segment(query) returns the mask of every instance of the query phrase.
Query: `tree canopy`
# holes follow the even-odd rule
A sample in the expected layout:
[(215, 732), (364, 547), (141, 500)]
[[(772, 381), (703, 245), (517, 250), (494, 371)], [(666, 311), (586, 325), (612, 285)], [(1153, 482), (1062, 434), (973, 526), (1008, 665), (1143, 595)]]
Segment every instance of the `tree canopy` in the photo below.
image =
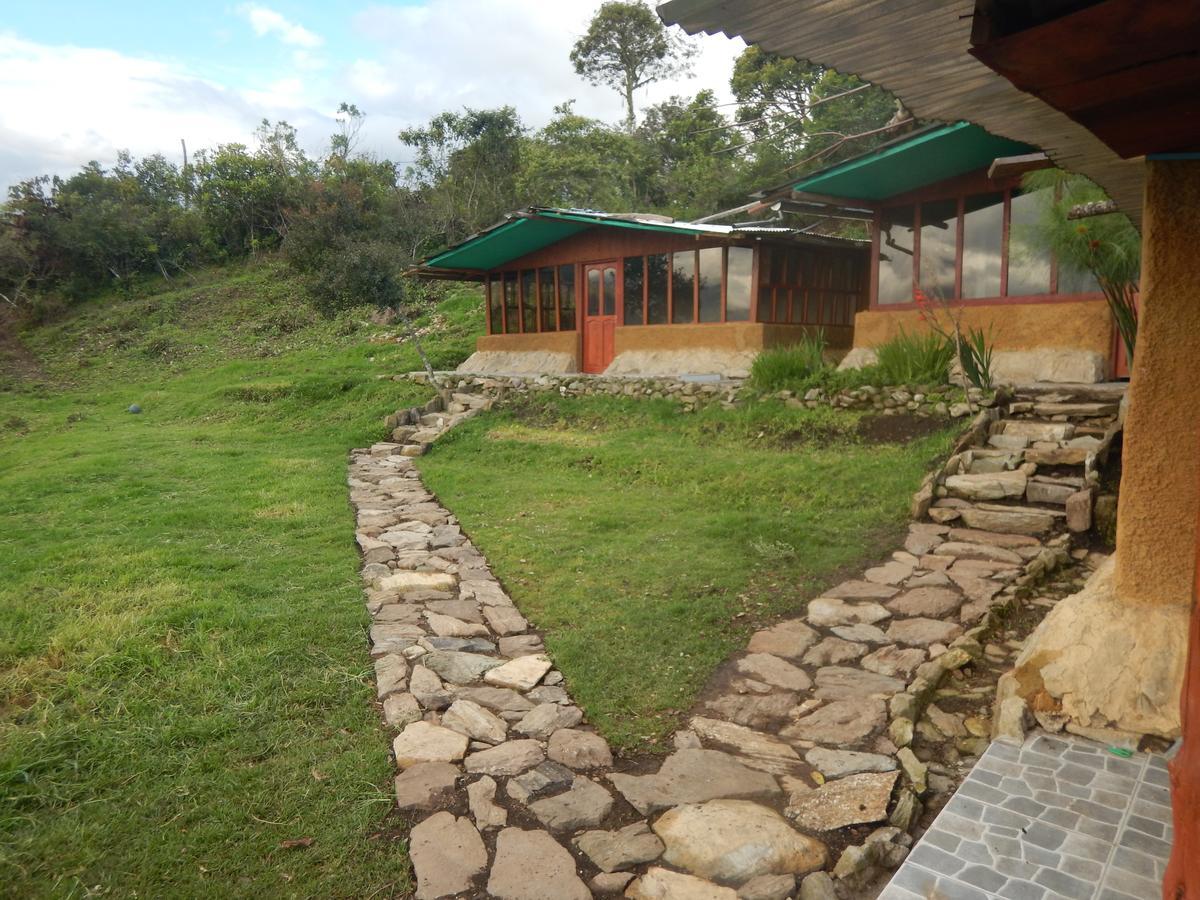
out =
[(574, 45), (570, 57), (577, 73), (593, 84), (610, 86), (621, 93), (626, 107), (626, 126), (631, 132), (637, 123), (633, 95), (636, 90), (651, 83), (688, 72), (696, 47), (674, 32), (669, 31), (650, 8), (637, 0), (630, 2), (611, 0), (602, 4), (590, 23), (588, 30)]

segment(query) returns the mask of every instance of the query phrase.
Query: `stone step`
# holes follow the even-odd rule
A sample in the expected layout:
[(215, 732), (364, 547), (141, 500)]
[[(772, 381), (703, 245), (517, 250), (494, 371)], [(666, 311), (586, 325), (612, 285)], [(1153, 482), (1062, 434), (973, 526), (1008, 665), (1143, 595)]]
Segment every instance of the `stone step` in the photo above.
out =
[(1075, 418), (1096, 418), (1118, 414), (1119, 403), (1093, 402), (1036, 402), (1033, 407), (1033, 411), (1036, 415), (1048, 418), (1059, 416), (1065, 416)]
[(1045, 441), (1058, 442), (1068, 440), (1074, 436), (1075, 425), (1065, 422), (1048, 422), (1031, 419), (1005, 419), (1000, 422), (999, 434), (1005, 437), (1027, 438), (1030, 442)]
[(1091, 384), (1047, 383), (1036, 383), (1017, 386), (1013, 396), (1016, 401), (1053, 402), (1120, 402), (1128, 388), (1128, 382), (1108, 382)]
[(1066, 513), (1063, 511), (1019, 504), (980, 503), (962, 506), (943, 505), (944, 501), (939, 500), (934, 505), (934, 509), (952, 509), (959, 514), (952, 522), (974, 529), (1003, 533), (1036, 536), (1045, 534), (1065, 523)]

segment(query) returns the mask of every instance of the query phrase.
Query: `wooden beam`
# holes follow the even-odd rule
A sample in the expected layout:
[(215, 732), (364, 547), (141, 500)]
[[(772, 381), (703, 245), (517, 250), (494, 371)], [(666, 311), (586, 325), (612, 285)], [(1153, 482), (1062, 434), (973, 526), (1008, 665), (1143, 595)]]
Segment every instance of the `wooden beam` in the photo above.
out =
[(1119, 211), (1117, 203), (1111, 199), (1103, 201), (1095, 201), (1074, 206), (1068, 211), (1067, 220), (1074, 220), (1112, 213)]
[(1021, 175), (1027, 172), (1054, 167), (1053, 161), (1043, 152), (1033, 153), (994, 159), (988, 170), (988, 178), (993, 180)]
[(819, 204), (805, 203), (789, 200), (779, 201), (782, 211), (800, 214), (843, 219), (871, 221), (874, 217), (874, 212), (870, 210), (855, 209)]

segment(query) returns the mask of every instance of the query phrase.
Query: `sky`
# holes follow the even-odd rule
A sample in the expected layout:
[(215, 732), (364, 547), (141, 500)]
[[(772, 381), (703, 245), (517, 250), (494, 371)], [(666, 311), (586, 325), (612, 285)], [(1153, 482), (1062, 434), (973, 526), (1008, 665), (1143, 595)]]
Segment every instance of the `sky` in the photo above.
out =
[[(175, 0), (49, 0), (39, 3), (0, 0), (0, 189), (37, 174), (70, 174), (92, 159), (108, 167), (122, 148), (140, 156), (158, 152), (181, 162), (181, 138), (191, 151), (225, 142), (253, 143), (253, 131), (262, 118), (286, 120), (299, 129), (302, 146), (313, 154), (324, 151), (335, 128), (334, 114), (340, 101), (355, 103), (366, 115), (359, 148), (400, 162), (408, 155), (395, 136), (402, 127), (421, 124), (441, 111), (514, 105), (527, 126), (543, 126), (559, 103), (574, 99), (576, 112), (616, 123), (623, 117), (622, 101), (614, 90), (589, 85), (575, 74), (567, 56), (602, 0), (403, 0), (391, 3), (266, 0), (262, 2)], [(720, 102), (729, 102), (728, 80), (742, 41), (718, 36), (696, 38), (700, 50), (691, 77), (653, 85), (637, 93), (638, 108), (676, 94), (690, 95), (703, 88), (714, 89)]]

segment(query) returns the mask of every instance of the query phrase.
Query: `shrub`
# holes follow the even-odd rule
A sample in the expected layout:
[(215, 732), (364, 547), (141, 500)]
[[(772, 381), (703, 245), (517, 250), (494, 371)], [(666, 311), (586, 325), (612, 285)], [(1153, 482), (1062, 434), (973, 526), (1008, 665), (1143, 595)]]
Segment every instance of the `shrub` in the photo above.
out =
[(404, 298), (404, 289), (401, 280), (396, 248), (388, 243), (376, 241), (347, 241), (323, 257), (322, 263), (311, 275), (310, 286), (314, 304), (325, 316), (332, 316), (340, 311), (362, 305), (381, 307), (398, 306)]
[(751, 384), (756, 388), (765, 392), (787, 389), (796, 389), (829, 367), (825, 359), (826, 341), (823, 330), (819, 330), (814, 334), (805, 334), (798, 343), (787, 347), (765, 350), (757, 356), (752, 364), (750, 376)]
[(952, 344), (936, 333), (910, 334), (902, 330), (897, 336), (877, 347), (878, 371), (886, 384), (948, 384), (949, 367), (955, 355)]
[(959, 363), (971, 384), (980, 389), (990, 390), (992, 386), (992, 372), (993, 348), (987, 335), (980, 329), (972, 328), (963, 336)]

